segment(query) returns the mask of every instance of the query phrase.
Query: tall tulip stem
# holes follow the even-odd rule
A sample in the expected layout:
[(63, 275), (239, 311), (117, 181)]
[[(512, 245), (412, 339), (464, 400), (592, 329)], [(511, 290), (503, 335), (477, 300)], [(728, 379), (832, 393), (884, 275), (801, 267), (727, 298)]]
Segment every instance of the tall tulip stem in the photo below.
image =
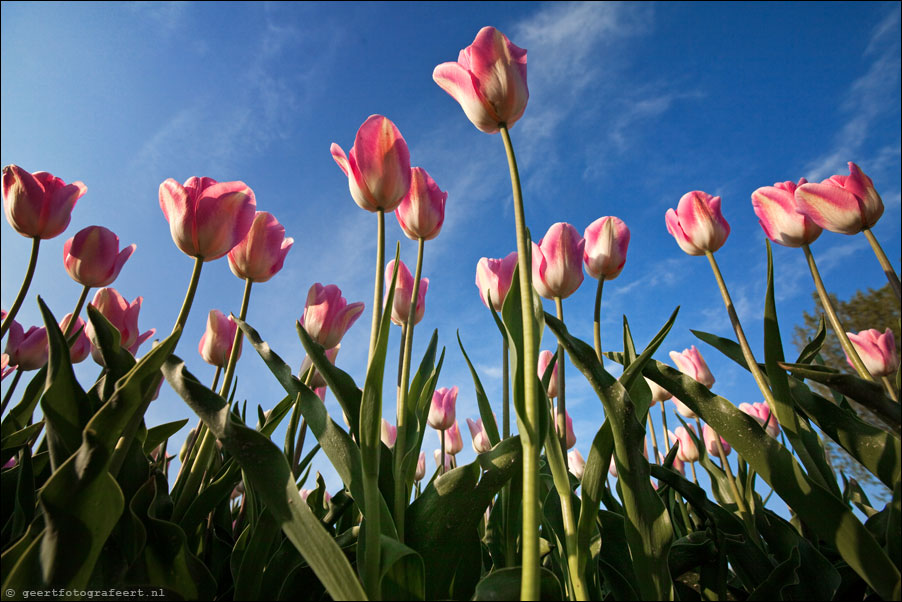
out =
[(603, 276), (598, 279), (598, 283), (595, 300), (594, 311), (594, 321), (593, 325), (594, 333), (594, 345), (598, 361), (603, 367), (603, 359), (601, 347), (600, 328), (600, 307), (602, 298), (603, 286), (605, 278)]
[(726, 473), (731, 492), (737, 504), (739, 512), (743, 519), (749, 527), (751, 533), (755, 532), (753, 528), (754, 524), (752, 517), (748, 514), (748, 508), (743, 497), (739, 491), (731, 466), (728, 461), (719, 434), (715, 433), (714, 436), (715, 443), (722, 466)]
[(898, 402), (899, 398), (895, 388), (891, 380), (888, 376), (882, 376), (881, 380), (888, 394), (892, 400)]
[(5, 336), (25, 299), (36, 269), (39, 247), (41, 239), (34, 236), (28, 265), (23, 283), (11, 308), (0, 326), (0, 340)]
[[(231, 350), (220, 390), (219, 395), (225, 398), (228, 394), (232, 379), (234, 375), (240, 350), (239, 346), (243, 336), (243, 332), (240, 328), (236, 328)], [(242, 321), (246, 320), (253, 280), (245, 279), (245, 285), (239, 317)]]
[(848, 337), (841, 323), (830, 299), (809, 246), (806, 244), (802, 246), (822, 305), (832, 328), (838, 338), (844, 352), (861, 378), (874, 382), (874, 378), (870, 374)]
[(202, 257), (196, 257), (189, 286), (177, 319), (172, 331), (173, 334), (179, 329), (184, 328), (189, 313), (192, 305), (199, 282), (200, 276), (204, 261)]
[(12, 396), (15, 389), (22, 375), (23, 371), (22, 369), (17, 369), (9, 388), (3, 398), (2, 403), (2, 407), (0, 407), (0, 414), (2, 414), (6, 409)]
[[(558, 437), (564, 457), (564, 462), (566, 467), (567, 461), (566, 453), (567, 447), (567, 434), (566, 413), (565, 390), (565, 375), (564, 368), (565, 352), (562, 344), (558, 342), (557, 355), (558, 385), (558, 400), (555, 419), (556, 429)], [(563, 314), (562, 299), (559, 297), (554, 297), (557, 317), (559, 321), (564, 322)]]
[(528, 261), (530, 249), (527, 235), (523, 200), (517, 164), (507, 124), (499, 124), (499, 130), (502, 136), (508, 161), (513, 194), (518, 256), (518, 267), (523, 333), (523, 364), (526, 373), (518, 375), (523, 378), (524, 402), (524, 415), (521, 419), (522, 428), (520, 433), (523, 450), (522, 550), (521, 600), (534, 600), (539, 598), (539, 547), (538, 526), (540, 521), (538, 495), (539, 455), (543, 442), (538, 439), (539, 407), (536, 380), (532, 375), (537, 362), (537, 352), (534, 341), (535, 332), (531, 265)]
[(650, 411), (647, 415), (647, 431), (651, 434), (654, 456), (654, 463), (659, 463), (659, 451), (656, 434), (654, 428), (653, 422), (651, 416)]
[(370, 342), (369, 349), (367, 367), (372, 360), (378, 338), (378, 334), (382, 313), (384, 278), (384, 272), (385, 220), (384, 209), (381, 208), (377, 210), (377, 247), (376, 268)]
[(502, 354), (502, 400), (503, 438), (506, 439), (510, 437), (510, 409), (509, 386), (509, 343), (507, 337), (503, 337)]
[(73, 332), (80, 313), (83, 307), (89, 293), (91, 287), (87, 286), (84, 286), (78, 299), (74, 310), (65, 331), (64, 336), (67, 340), (71, 336)]
[(863, 231), (875, 254), (886, 276), (898, 299), (902, 299), (902, 285), (899, 278), (882, 248), (870, 228), (865, 228)]

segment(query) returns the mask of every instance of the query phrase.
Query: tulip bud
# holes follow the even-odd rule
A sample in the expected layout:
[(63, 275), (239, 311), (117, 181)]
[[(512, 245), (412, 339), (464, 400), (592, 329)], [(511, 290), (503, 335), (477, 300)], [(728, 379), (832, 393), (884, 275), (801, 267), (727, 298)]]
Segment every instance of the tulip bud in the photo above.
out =
[(616, 217), (606, 216), (595, 221), (586, 228), (584, 235), (585, 240), (584, 259), (586, 270), (592, 278), (611, 280), (617, 277), (621, 272), (625, 264), (627, 251), (630, 239), (630, 231), (622, 220)]
[[(460, 452), (463, 447), (462, 437), (459, 428), (458, 423), (455, 421), (452, 426), (444, 431), (445, 435), (445, 450), (446, 454), (454, 455)], [(442, 433), (440, 431), (438, 435), (441, 442)]]
[(458, 386), (450, 388), (438, 388), (434, 392), (427, 419), (429, 425), (436, 430), (445, 430), (450, 428), (455, 422), (455, 406), (458, 394)]
[(67, 227), (71, 218), (71, 213), (78, 199), (85, 194), (87, 188), (80, 180), (67, 185), (64, 181), (46, 172), (29, 173), (17, 165), (9, 165), (2, 169), (4, 210), (9, 223), (20, 234), (27, 237), (42, 239), (51, 239), (62, 233)]
[[(120, 346), (135, 355), (140, 345), (154, 334), (156, 330), (152, 329), (143, 333), (139, 333), (138, 318), (143, 298), (139, 296), (132, 303), (128, 303), (114, 288), (107, 287), (98, 290), (91, 304), (120, 331)], [(87, 334), (92, 343), (92, 357), (98, 364), (103, 365), (103, 360), (92, 324), (90, 322), (87, 327)]]
[(116, 279), (124, 264), (137, 247), (133, 244), (119, 251), (119, 238), (112, 231), (100, 226), (88, 226), (64, 243), (63, 252), (65, 268), (72, 279), (87, 287), (106, 287)]
[(754, 418), (766, 431), (772, 438), (776, 438), (780, 432), (780, 427), (776, 418), (771, 412), (769, 407), (766, 403), (761, 402), (753, 404), (742, 403), (738, 406), (740, 410)]
[(532, 262), (533, 284), (537, 292), (543, 297), (550, 299), (557, 297), (565, 299), (578, 289), (584, 278), (582, 266), (585, 246), (585, 241), (571, 224), (559, 222), (551, 226), (545, 236), (537, 244), (533, 243)]
[(381, 425), (381, 437), (382, 443), (386, 445), (386, 447), (393, 448), (395, 444), (397, 436), (397, 427), (391, 424), (383, 417)]
[(669, 355), (681, 372), (691, 377), (705, 386), (710, 389), (715, 382), (714, 378), (701, 354), (693, 344), (689, 349), (685, 349), (681, 352), (671, 351)]
[(571, 449), (576, 443), (576, 437), (573, 428), (573, 423), (571, 418), (568, 412), (565, 412), (566, 420), (566, 437), (565, 435), (567, 449)]
[(490, 298), (495, 311), (501, 312), (504, 301), (512, 283), (513, 272), (517, 265), (518, 257), (517, 252), (512, 252), (503, 259), (497, 259), (481, 258), (477, 264), (476, 277), (476, 286), (478, 287), (481, 300), (488, 307)]
[[(86, 323), (84, 319), (79, 317), (76, 321), (74, 326), (69, 336), (78, 333), (78, 336), (70, 348), (70, 359), (73, 364), (83, 362), (91, 352), (91, 344), (86, 332)], [(72, 318), (72, 313), (68, 313), (59, 324), (61, 331), (65, 334), (70, 322)]]
[[(870, 374), (877, 378), (891, 375), (898, 369), (900, 362), (892, 330), (888, 328), (881, 334), (877, 329), (870, 329), (855, 333), (846, 333), (862, 361)], [(852, 365), (851, 361), (847, 358), (847, 362)]]
[(414, 478), (417, 482), (423, 479), (425, 475), (425, 452), (420, 451), (418, 460), (415, 471)]
[(477, 454), (484, 453), (493, 449), (484, 426), (481, 418), (474, 421), (467, 417), (467, 422), (471, 435), (473, 448)]
[(702, 428), (705, 447), (709, 454), (715, 456), (719, 456), (719, 451), (717, 447), (717, 437), (719, 437), (725, 456), (729, 455), (731, 451), (731, 447), (728, 442), (717, 434), (708, 424), (704, 424)]
[(13, 328), (10, 328), (5, 352), (9, 355), (9, 363), (17, 366), (19, 370), (26, 371), (36, 370), (42, 367), (47, 363), (49, 351), (46, 329), (42, 327), (32, 326), (25, 332), (20, 325), (17, 332), (13, 334)]
[(411, 181), (410, 188), (395, 211), (396, 216), (402, 229), (407, 237), (413, 240), (421, 238), (425, 240), (431, 240), (439, 234), (444, 220), (445, 204), (448, 193), (441, 191), (435, 182), (423, 168), (413, 167), (411, 171)]
[(666, 212), (665, 220), (668, 232), (674, 237), (682, 250), (691, 255), (703, 255), (707, 252), (714, 252), (723, 246), (730, 232), (730, 227), (721, 213), (721, 199), (701, 191), (692, 191), (684, 195), (680, 200), (676, 210), (670, 209)]
[(801, 186), (808, 182), (802, 177), (797, 185), (793, 181), (778, 182), (771, 186), (758, 188), (751, 196), (754, 212), (758, 217), (761, 225), (769, 239), (775, 243), (790, 247), (799, 247), (817, 240), (823, 229), (804, 214), (798, 211), (794, 192)]
[(830, 231), (851, 235), (873, 226), (883, 214), (884, 206), (881, 197), (876, 191), (870, 178), (862, 172), (855, 163), (849, 162), (850, 176), (835, 175), (819, 183), (805, 183), (795, 190), (795, 199), (798, 211), (806, 215), (819, 226)]
[(697, 418), (697, 414), (687, 406), (675, 397), (671, 397), (675, 408), (678, 413), (685, 418), (689, 419), (693, 419)]
[(324, 286), (316, 282), (309, 290), (305, 308), (300, 323), (311, 338), (327, 349), (332, 348), (339, 344), (343, 336), (359, 317), (364, 309), (364, 304), (360, 302), (350, 304), (342, 297), (341, 290), (335, 285)]
[(656, 403), (665, 401), (672, 398), (672, 394), (656, 383), (645, 377), (646, 382), (651, 390), (652, 396), (652, 406)]
[[(237, 329), (237, 324), (231, 315), (227, 317), (218, 310), (214, 309), (209, 312), (206, 329), (199, 342), (198, 351), (206, 363), (225, 369), (228, 362)], [(241, 339), (239, 339), (239, 345), (238, 358), (241, 353)]]
[[(446, 453), (444, 463), (444, 473), (452, 469), (452, 462), (453, 456)], [(434, 452), (434, 457), (437, 468), (441, 468), (442, 463), (441, 456), (441, 450), (437, 448)]]
[(568, 453), (568, 466), (569, 470), (577, 479), (582, 480), (585, 466), (585, 460), (578, 449), (571, 449)]
[(694, 435), (696, 430), (690, 424), (688, 431), (686, 427), (678, 427), (675, 432), (667, 431), (672, 444), (679, 443), (679, 448), (677, 452), (677, 457), (684, 462), (696, 462), (699, 458), (699, 454), (698, 449), (693, 439), (688, 432), (690, 429)]
[[(543, 350), (539, 353), (538, 364), (538, 377), (543, 380), (548, 367), (555, 355), (552, 351), (547, 350)], [(558, 393), (558, 366), (555, 362), (547, 389), (547, 395), (549, 399), (553, 399), (557, 397)]]
[[(414, 279), (409, 270), (404, 263), (399, 261), (398, 273), (391, 312), (391, 321), (400, 326), (405, 325), (409, 314), (414, 284)], [(413, 323), (418, 324), (423, 317), (425, 309), (425, 297), (429, 282), (428, 278), (421, 278), (418, 293), (415, 313)], [(385, 278), (385, 299), (387, 300), (394, 268), (394, 260), (390, 260), (386, 267)]]
[(257, 211), (247, 235), (234, 247), (228, 253), (228, 261), (231, 270), (237, 277), (255, 282), (265, 282), (281, 270), (285, 259), (294, 242), (293, 238), (285, 237), (285, 229), (271, 213), (261, 211)]
[(529, 95), (526, 79), (526, 69), (527, 51), (511, 43), (506, 36), (493, 27), (482, 27), (471, 45), (461, 50), (457, 62), (442, 63), (434, 69), (433, 80), (460, 104), (468, 119), (480, 130), (487, 133), (496, 133), (501, 125), (512, 126), (524, 113)]

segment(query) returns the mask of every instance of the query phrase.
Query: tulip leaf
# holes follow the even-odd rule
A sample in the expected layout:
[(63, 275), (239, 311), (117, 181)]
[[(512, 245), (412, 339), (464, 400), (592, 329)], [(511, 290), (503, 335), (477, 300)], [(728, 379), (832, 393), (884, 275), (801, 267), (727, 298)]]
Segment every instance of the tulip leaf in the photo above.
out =
[(775, 491), (817, 535), (836, 548), (845, 561), (882, 596), (891, 597), (900, 580), (899, 572), (873, 537), (843, 502), (805, 474), (790, 452), (768, 435), (754, 419), (739, 410), (725, 399), (715, 395), (694, 380), (659, 362), (650, 362), (643, 371), (646, 376), (673, 394), (715, 429)]
[(4, 465), (15, 455), (18, 450), (24, 446), (29, 445), (29, 442), (35, 440), (44, 426), (43, 420), (25, 427), (8, 435), (4, 435), (2, 441), (2, 455), (0, 455), (0, 462)]
[(42, 396), (46, 385), (48, 365), (39, 369), (27, 386), (19, 403), (10, 410), (0, 426), (0, 436), (6, 437), (26, 427), (31, 423), (34, 411)]
[(820, 351), (826, 338), (826, 325), (824, 316), (822, 315), (819, 322), (817, 331), (815, 335), (805, 346), (800, 353), (796, 362), (799, 364), (809, 364), (813, 361)]
[(598, 569), (604, 578), (604, 585), (610, 590), (616, 600), (641, 600), (638, 591), (638, 582), (632, 562), (624, 524), (625, 520), (623, 516), (617, 513), (605, 510), (597, 511), (598, 520), (601, 528), (601, 542), (598, 559)]
[(239, 600), (256, 600), (261, 599), (260, 590), (264, 574), (264, 568), (269, 558), (271, 549), (278, 540), (280, 524), (265, 508), (250, 531), (250, 537), (245, 548), (235, 580), (233, 598)]
[[(599, 507), (603, 495), (614, 446), (614, 442), (609, 419), (605, 419), (601, 428), (597, 431), (587, 456), (581, 481), (581, 503), (579, 516), (577, 524), (577, 535), (579, 549), (584, 552), (588, 551), (591, 542), (597, 533), (596, 518), (599, 513)], [(586, 558), (585, 554), (581, 554), (580, 559)]]
[[(412, 385), (412, 390), (416, 385), (416, 398), (412, 392), (410, 398), (412, 411), (408, 425), (416, 427), (416, 437), (406, 437), (406, 444), (407, 449), (402, 464), (403, 473), (408, 493), (412, 486), (422, 444), (428, 425), (428, 415), (436, 386), (444, 361), (445, 349), (443, 348), (437, 363), (433, 365), (437, 343), (437, 330), (436, 330), (425, 355)], [(421, 376), (421, 371), (425, 376), (425, 381)]]
[(235, 421), (225, 400), (208, 389), (186, 370), (184, 363), (173, 355), (166, 362), (163, 371), (170, 384), (203, 420), (205, 424), (243, 468), (247, 486), (257, 493), (262, 501), (334, 599), (367, 599), (357, 577), (345, 555), (299, 495), (295, 481), (284, 455), (266, 436)]
[(425, 590), (424, 565), (423, 560), (418, 553), (393, 538), (380, 535), (381, 558), (380, 563), (382, 568), (381, 583), (383, 600), (425, 600)]
[(188, 422), (187, 418), (149, 428), (144, 440), (143, 450), (148, 454), (181, 429)]
[[(499, 601), (516, 600), (520, 598), (521, 568), (516, 567), (495, 570), (484, 577), (477, 585), (473, 599), (479, 601)], [(560, 582), (555, 574), (544, 567), (539, 567), (539, 574), (540, 600), (547, 601), (559, 601), (564, 599)]]
[(457, 337), (459, 346), (470, 371), (475, 387), (477, 401), (482, 422), (492, 447), (496, 445), (501, 441), (497, 425), (491, 406), (478, 375), (464, 348), (458, 330)]
[(783, 600), (782, 592), (784, 588), (797, 584), (799, 581), (797, 574), (801, 561), (798, 548), (794, 548), (789, 558), (785, 560), (776, 566), (768, 577), (750, 593), (748, 600), (776, 601)]

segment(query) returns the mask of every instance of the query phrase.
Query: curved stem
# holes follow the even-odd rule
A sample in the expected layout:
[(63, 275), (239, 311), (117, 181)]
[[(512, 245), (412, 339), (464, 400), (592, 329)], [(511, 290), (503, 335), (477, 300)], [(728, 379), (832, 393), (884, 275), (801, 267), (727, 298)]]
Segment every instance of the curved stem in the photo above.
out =
[(598, 361), (603, 367), (603, 359), (601, 347), (600, 330), (600, 309), (604, 280), (603, 276), (598, 279), (598, 283), (595, 300), (594, 311), (594, 345)]
[(518, 256), (518, 266), (523, 334), (523, 364), (526, 374), (520, 375), (524, 380), (524, 414), (522, 418), (521, 439), (523, 450), (523, 491), (522, 510), (523, 526), (521, 542), (522, 552), (521, 600), (539, 599), (539, 547), (538, 526), (540, 521), (538, 495), (539, 453), (543, 442), (538, 440), (539, 406), (535, 378), (530, 377), (537, 363), (537, 354), (534, 337), (535, 333), (531, 266), (528, 261), (530, 249), (527, 234), (522, 194), (517, 164), (507, 124), (499, 124), (499, 130), (502, 136), (508, 161), (513, 194)]
[[(567, 465), (567, 434), (566, 413), (565, 390), (565, 353), (562, 345), (559, 341), (557, 351), (558, 389), (558, 396), (555, 421), (558, 438), (560, 443), (564, 458), (565, 468)], [(563, 314), (562, 299), (559, 297), (554, 297), (557, 319), (563, 322)]]
[(0, 407), (0, 414), (4, 413), (8, 405), (14, 391), (22, 375), (23, 371), (22, 369), (16, 369), (16, 371), (7, 393), (4, 396), (2, 402), (2, 407)]
[(222, 367), (217, 365), (216, 370), (214, 376), (213, 382), (210, 388), (212, 390), (216, 390), (222, 371)]
[(899, 278), (882, 248), (870, 228), (863, 229), (863, 231), (875, 254), (886, 276), (898, 299), (902, 299), (902, 286)]
[(0, 340), (5, 336), (20, 308), (26, 296), (35, 272), (37, 261), (40, 242), (40, 238), (34, 236), (32, 246), (31, 253), (25, 277), (15, 300), (7, 315), (2, 321), (0, 325)]
[(503, 439), (509, 438), (510, 434), (510, 410), (509, 387), (509, 343), (507, 338), (503, 336), (502, 363), (502, 378), (503, 382), (502, 399), (503, 425)]
[(861, 378), (875, 382), (848, 337), (840, 321), (827, 292), (811, 251), (808, 244), (802, 246), (822, 305), (832, 328), (838, 338), (844, 352)]
[[(237, 327), (233, 341), (229, 358), (219, 393), (220, 396), (225, 398), (228, 394), (229, 389), (235, 370), (240, 350), (240, 345), (243, 335), (243, 331)], [(246, 279), (245, 285), (239, 317), (242, 321), (246, 320), (253, 280)]]
[(888, 376), (882, 376), (881, 381), (888, 394), (892, 400), (898, 402), (899, 398), (894, 386)]
[(372, 316), (370, 340), (367, 365), (372, 361), (372, 357), (375, 351), (382, 314), (384, 279), (384, 257), (385, 235), (385, 220), (384, 209), (377, 209), (377, 249), (376, 268)]
[(714, 437), (716, 446), (721, 462), (723, 468), (727, 475), (731, 492), (737, 504), (738, 509), (743, 519), (750, 528), (750, 532), (754, 533), (755, 531), (751, 529), (753, 522), (752, 518), (748, 513), (748, 509), (744, 497), (740, 494), (736, 480), (726, 456), (719, 434), (715, 433)]
[(84, 286), (76, 304), (74, 311), (73, 309), (72, 316), (68, 323), (64, 334), (64, 338), (68, 339), (73, 333), (75, 325), (89, 293), (91, 287), (87, 286)]
[(179, 329), (184, 327), (194, 299), (195, 294), (197, 289), (202, 268), (204, 262), (202, 258), (196, 257), (189, 286), (180, 311), (172, 331), (173, 334)]

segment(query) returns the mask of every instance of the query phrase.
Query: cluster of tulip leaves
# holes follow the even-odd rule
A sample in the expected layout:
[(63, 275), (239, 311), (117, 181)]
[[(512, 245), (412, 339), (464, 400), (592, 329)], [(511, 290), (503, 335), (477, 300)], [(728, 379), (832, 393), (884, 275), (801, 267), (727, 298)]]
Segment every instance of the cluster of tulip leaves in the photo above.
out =
[[(408, 436), (402, 449), (389, 449), (380, 441), (383, 379), (390, 328), (388, 312), (381, 319), (375, 351), (362, 387), (333, 364), (299, 324), (299, 339), (348, 419), (348, 430), (332, 419), (321, 401), (247, 322), (239, 327), (287, 394), (268, 413), (258, 404), (256, 427), (247, 423), (247, 403), (224, 398), (197, 380), (173, 351), (182, 332), (176, 331), (138, 361), (120, 347), (119, 331), (91, 306), (87, 308), (107, 369), (87, 392), (75, 379), (65, 339), (48, 307), (39, 300), (49, 339), (49, 359), (2, 422), (2, 462), (17, 461), (2, 472), (2, 568), (4, 592), (54, 587), (78, 590), (124, 586), (164, 588), (170, 597), (189, 599), (364, 599), (375, 590), (386, 600), (468, 599), (502, 600), (519, 598), (518, 538), (521, 528), (522, 450), (519, 436), (501, 439), (488, 396), (458, 334), (458, 344), (472, 374), (480, 415), (493, 448), (471, 463), (432, 477), (406, 509), (402, 543), (391, 512), (396, 477), (411, 491), (430, 406), (444, 358), (434, 332), (409, 388)], [(640, 354), (624, 317), (623, 350), (605, 354), (624, 367), (619, 379), (607, 373), (592, 347), (575, 337), (533, 297), (538, 336), (547, 325), (600, 398), (606, 417), (593, 440), (581, 481), (569, 474), (553, 430), (548, 399), (539, 393), (545, 411), (532, 423), (524, 410), (524, 382), (539, 377), (524, 361), (519, 281), (516, 275), (496, 324), (510, 345), (514, 407), (520, 432), (545, 443), (540, 472), (541, 597), (550, 600), (575, 598), (567, 555), (575, 553), (590, 599), (825, 599), (899, 598), (902, 539), (899, 409), (878, 387), (819, 366), (816, 356), (827, 332), (822, 328), (793, 364), (784, 361), (775, 305), (773, 268), (769, 246), (763, 371), (778, 403), (775, 411), (789, 446), (769, 436), (756, 421), (690, 378), (652, 358), (676, 321), (678, 308)], [(700, 465), (711, 478), (708, 492), (672, 469), (676, 446), (660, 466), (642, 456), (651, 392), (642, 375), (667, 389), (713, 428), (738, 452), (738, 504), (724, 472), (696, 439)], [(186, 425), (187, 419), (148, 428), (142, 422), (148, 402), (164, 376), (221, 445), (198, 488), (181, 474), (169, 488), (166, 441)], [(832, 439), (893, 492), (892, 501), (879, 511), (853, 479), (838, 483), (824, 450), (822, 435)], [(305, 502), (298, 490), (310, 477), (310, 462), (317, 452), (325, 454), (345, 486), (327, 502), (322, 476)], [(747, 369), (739, 345), (728, 339), (696, 331), (698, 337)], [(791, 521), (768, 509), (755, 486), (759, 477), (787, 504)], [(293, 447), (301, 417), (317, 442), (300, 461)], [(886, 426), (881, 429), (858, 418), (848, 399), (868, 407)], [(562, 511), (566, 502), (576, 517), (576, 537), (568, 536)], [(271, 440), (274, 430), (288, 418), (285, 449)], [(613, 491), (605, 478), (613, 457), (619, 476)], [(825, 384), (834, 394), (826, 400), (804, 382)], [(239, 509), (230, 496), (241, 482), (245, 498)], [(400, 474), (393, 474), (394, 453), (404, 454)], [(378, 525), (378, 542), (366, 524)], [(370, 478), (378, 495), (366, 494)], [(32, 421), (39, 403), (42, 420)], [(868, 518), (862, 524), (853, 508)]]

